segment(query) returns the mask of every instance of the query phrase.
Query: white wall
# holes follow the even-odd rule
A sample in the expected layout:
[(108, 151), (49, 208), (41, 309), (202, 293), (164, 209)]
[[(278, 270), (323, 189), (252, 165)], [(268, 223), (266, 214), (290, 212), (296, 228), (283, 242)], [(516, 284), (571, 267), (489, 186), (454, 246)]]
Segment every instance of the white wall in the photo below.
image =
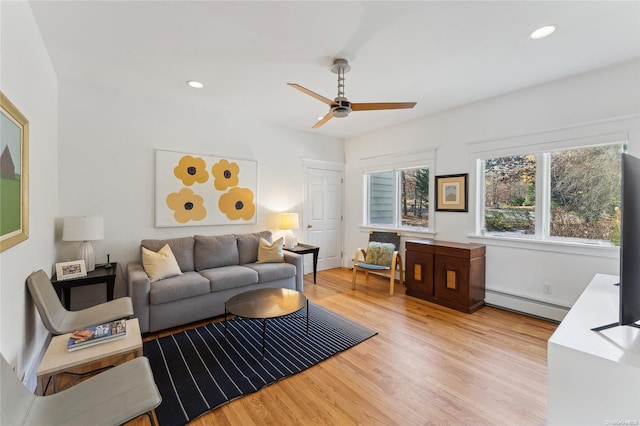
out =
[[(345, 144), (346, 180), (345, 252), (348, 256), (367, 241), (367, 233), (360, 227), (362, 215), (362, 171), (359, 163), (362, 158), (436, 149), (435, 175), (470, 173), (469, 213), (436, 212), (433, 221), (437, 240), (471, 242), (469, 236), (475, 233), (476, 192), (475, 161), (470, 152), (473, 146), (482, 141), (496, 141), (495, 146), (507, 143), (509, 138), (535, 134), (544, 136), (555, 134), (551, 130), (566, 127), (576, 128), (568, 131), (580, 134), (586, 124), (640, 113), (640, 60), (622, 64), (515, 92), (347, 140)], [(473, 238), (473, 242), (487, 244), (487, 268), (486, 281), (488, 302), (560, 320), (566, 311), (563, 307), (571, 306), (595, 273), (618, 274), (618, 257), (616, 249), (595, 249), (568, 253), (566, 249), (553, 249), (540, 245), (503, 246), (487, 239)], [(629, 152), (640, 156), (639, 118), (635, 117), (630, 131)], [(543, 283), (551, 284), (553, 295), (543, 294)]]
[(55, 261), (54, 220), (58, 210), (57, 145), (57, 86), (55, 74), (29, 6), (27, 2), (4, 2), (0, 2), (0, 35), (1, 39), (0, 58), (0, 89), (29, 121), (30, 128), (29, 149), (29, 202), (30, 212), (29, 239), (5, 251), (0, 254), (0, 350), (7, 360), (16, 366), (19, 373), (26, 372), (28, 386), (35, 388), (34, 374), (37, 367), (37, 360), (48, 335), (39, 318), (26, 287), (25, 280), (31, 272), (42, 268), (49, 274)]
[[(303, 211), (303, 158), (344, 163), (344, 149), (342, 140), (265, 125), (242, 115), (223, 116), (212, 111), (198, 92), (184, 85), (186, 100), (141, 98), (134, 94), (124, 94), (61, 80), (59, 89), (60, 106), (59, 178), (60, 186), (60, 217), (79, 215), (97, 215), (105, 217), (105, 240), (93, 242), (97, 263), (105, 262), (107, 253), (124, 267), (127, 262), (139, 258), (139, 244), (143, 238), (160, 238), (198, 234), (213, 235), (250, 232), (268, 229), (278, 233), (276, 215), (280, 211)], [(258, 161), (257, 224), (241, 224), (229, 226), (210, 226), (154, 228), (155, 149), (162, 149)], [(58, 229), (58, 261), (74, 256), (78, 244), (59, 241), (60, 229)]]

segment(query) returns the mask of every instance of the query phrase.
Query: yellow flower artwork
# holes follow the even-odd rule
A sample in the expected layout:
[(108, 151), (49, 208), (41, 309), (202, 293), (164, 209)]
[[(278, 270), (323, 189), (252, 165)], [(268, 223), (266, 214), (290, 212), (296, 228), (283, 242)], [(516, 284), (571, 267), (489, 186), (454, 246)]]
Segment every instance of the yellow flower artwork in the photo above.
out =
[(239, 179), (238, 177), (240, 169), (237, 163), (223, 159), (212, 166), (212, 174), (214, 177), (214, 185), (217, 190), (222, 191), (226, 190), (227, 188), (239, 186)]
[(257, 186), (258, 170), (256, 161), (195, 153), (163, 150), (157, 149), (155, 153), (155, 227), (163, 227), (204, 226), (238, 224), (249, 224), (257, 222)]
[(189, 155), (185, 155), (180, 160), (178, 165), (174, 169), (174, 174), (177, 178), (182, 180), (183, 184), (187, 186), (191, 186), (196, 182), (201, 183), (205, 183), (209, 177), (204, 159), (197, 157), (193, 157)]
[(174, 217), (177, 222), (182, 223), (186, 223), (191, 220), (196, 221), (202, 220), (207, 214), (203, 201), (203, 197), (194, 193), (191, 189), (183, 188), (179, 192), (169, 194), (166, 199), (167, 204), (174, 212)]
[(247, 188), (232, 188), (226, 193), (220, 196), (219, 203), (219, 209), (231, 220), (235, 220), (242, 219), (246, 221), (251, 219), (255, 213), (255, 205), (253, 201), (254, 197), (253, 192)]

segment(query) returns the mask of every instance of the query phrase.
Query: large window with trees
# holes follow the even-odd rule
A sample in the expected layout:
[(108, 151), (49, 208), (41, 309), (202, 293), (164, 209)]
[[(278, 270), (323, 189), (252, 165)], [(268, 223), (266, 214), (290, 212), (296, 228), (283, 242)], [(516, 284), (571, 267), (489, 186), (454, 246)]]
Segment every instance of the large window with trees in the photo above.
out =
[(620, 157), (624, 144), (616, 144), (592, 146), (539, 153), (491, 158), (480, 161), (484, 176), (483, 231), (488, 234), (513, 236), (542, 239), (570, 239), (578, 241), (606, 241), (615, 244), (619, 243), (620, 220), (619, 216), (621, 167)]
[(429, 168), (425, 166), (403, 169), (399, 169), (376, 172), (365, 173), (366, 190), (366, 224), (374, 226), (385, 226), (395, 228), (401, 227), (425, 229), (429, 227)]

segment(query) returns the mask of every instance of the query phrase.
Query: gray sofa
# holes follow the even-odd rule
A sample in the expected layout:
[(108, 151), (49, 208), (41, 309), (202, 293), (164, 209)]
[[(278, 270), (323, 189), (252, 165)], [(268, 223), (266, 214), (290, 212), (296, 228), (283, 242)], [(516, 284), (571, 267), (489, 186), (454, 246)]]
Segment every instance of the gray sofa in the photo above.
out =
[(133, 302), (134, 314), (139, 320), (141, 332), (153, 332), (224, 314), (224, 305), (229, 298), (239, 293), (259, 288), (289, 288), (303, 292), (303, 263), (302, 256), (284, 250), (284, 263), (256, 263), (260, 236), (271, 242), (271, 231), (239, 235), (233, 234), (217, 236), (196, 236), (161, 240), (143, 240), (140, 245), (157, 253), (165, 244), (169, 245), (183, 274), (151, 283), (141, 261), (130, 262), (127, 266), (127, 278), (129, 295)]

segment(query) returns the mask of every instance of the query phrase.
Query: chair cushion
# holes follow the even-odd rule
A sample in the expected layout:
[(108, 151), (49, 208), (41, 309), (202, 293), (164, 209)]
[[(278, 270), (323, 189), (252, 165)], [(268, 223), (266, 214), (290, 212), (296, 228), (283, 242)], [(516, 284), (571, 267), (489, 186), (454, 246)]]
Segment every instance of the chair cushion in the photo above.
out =
[(245, 266), (235, 265), (221, 267), (200, 271), (201, 275), (210, 281), (210, 291), (214, 292), (241, 287), (258, 283), (258, 273), (254, 270)]
[(144, 357), (138, 357), (92, 377), (53, 395), (37, 398), (24, 424), (37, 425), (50, 425), (83, 426), (89, 424), (116, 425), (125, 423), (157, 407), (161, 403), (162, 398), (158, 391), (148, 359)]
[(284, 262), (283, 245), (283, 239), (282, 237), (271, 243), (263, 238), (260, 239), (258, 250), (258, 256), (257, 263), (280, 263)]
[(207, 236), (195, 235), (194, 263), (195, 270), (200, 271), (212, 268), (239, 264), (239, 254), (238, 247), (235, 235), (231, 234), (230, 235), (212, 236)]
[(141, 246), (143, 268), (149, 277), (152, 283), (161, 279), (181, 275), (182, 273), (175, 257), (169, 245), (165, 244), (158, 252), (152, 251)]
[(243, 265), (257, 262), (258, 256), (258, 249), (260, 238), (263, 238), (268, 241), (271, 241), (272, 237), (272, 233), (269, 231), (263, 231), (258, 233), (242, 234), (238, 234), (236, 235), (239, 254), (239, 264)]
[(380, 265), (370, 264), (363, 262), (357, 262), (357, 266), (364, 269), (377, 270), (389, 270), (391, 266), (384, 266)]
[(387, 267), (391, 266), (393, 254), (395, 250), (395, 244), (389, 243), (369, 242), (367, 249), (367, 255), (366, 253), (365, 263), (371, 265), (378, 265)]
[(209, 280), (196, 272), (190, 271), (178, 276), (164, 279), (156, 282), (151, 285), (149, 293), (150, 301), (150, 305), (155, 305), (206, 294), (210, 293), (210, 289)]
[(157, 253), (165, 244), (169, 245), (173, 253), (182, 272), (194, 271), (194, 237), (184, 237), (182, 238), (178, 238), (162, 240), (145, 239), (141, 241), (141, 246)]

